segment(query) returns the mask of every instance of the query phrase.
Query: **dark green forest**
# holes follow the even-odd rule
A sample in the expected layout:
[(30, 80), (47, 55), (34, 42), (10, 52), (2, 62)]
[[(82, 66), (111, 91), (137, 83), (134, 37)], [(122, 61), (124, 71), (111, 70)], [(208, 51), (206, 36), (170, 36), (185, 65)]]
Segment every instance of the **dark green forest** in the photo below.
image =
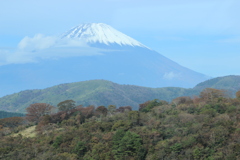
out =
[[(169, 160), (190, 160), (194, 159), (199, 160), (220, 160), (224, 159), (231, 160), (235, 160), (240, 159), (240, 91), (236, 92), (236, 98), (229, 98), (223, 90), (208, 88), (202, 91), (199, 96), (193, 97), (178, 97), (169, 102), (163, 100), (155, 99), (139, 104), (138, 110), (132, 110), (132, 106), (127, 106), (117, 107), (113, 105), (103, 106), (86, 106), (78, 105), (71, 99), (60, 102), (55, 107), (46, 103), (39, 103), (31, 104), (26, 110), (26, 117), (17, 117), (5, 118), (0, 120), (0, 158), (8, 160), (16, 159), (23, 160), (38, 160), (42, 159), (47, 160), (126, 160), (154, 160), (158, 159)], [(27, 137), (22, 131), (26, 130), (35, 126), (35, 136)]]
[(25, 115), (26, 114), (12, 112), (0, 111), (0, 119), (4, 118), (13, 117), (24, 117)]

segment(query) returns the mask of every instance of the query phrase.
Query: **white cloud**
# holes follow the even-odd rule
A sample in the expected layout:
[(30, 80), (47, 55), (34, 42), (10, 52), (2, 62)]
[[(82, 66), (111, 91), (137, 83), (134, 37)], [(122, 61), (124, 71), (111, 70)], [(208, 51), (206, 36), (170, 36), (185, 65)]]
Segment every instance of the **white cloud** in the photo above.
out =
[(173, 79), (180, 76), (180, 73), (168, 72), (170, 73), (165, 73), (163, 76), (164, 79), (172, 80)]
[(22, 50), (36, 50), (49, 48), (56, 44), (56, 42), (57, 38), (52, 36), (45, 36), (41, 34), (38, 34), (33, 37), (34, 38), (28, 37), (24, 37), (20, 42), (18, 45), (18, 48)]
[(88, 45), (82, 41), (81, 41), (77, 39), (62, 39), (58, 37), (54, 36), (45, 36), (41, 34), (37, 34), (33, 37), (27, 37), (29, 36), (23, 38), (18, 45), (18, 48), (21, 50), (34, 51), (46, 49), (53, 47), (87, 47)]
[(34, 62), (34, 60), (32, 56), (31, 57), (30, 52), (28, 52), (17, 50), (0, 50), (0, 66), (3, 65), (5, 65), (15, 63), (19, 63)]
[(33, 37), (25, 37), (19, 42), (18, 47), (14, 50), (0, 50), (0, 65), (3, 65), (15, 63), (29, 63), (36, 62), (40, 59), (60, 58), (64, 57), (85, 56), (102, 55), (99, 51), (101, 50), (89, 47), (86, 43), (85, 43), (76, 39), (63, 39), (53, 36), (45, 36), (41, 34), (38, 34)]

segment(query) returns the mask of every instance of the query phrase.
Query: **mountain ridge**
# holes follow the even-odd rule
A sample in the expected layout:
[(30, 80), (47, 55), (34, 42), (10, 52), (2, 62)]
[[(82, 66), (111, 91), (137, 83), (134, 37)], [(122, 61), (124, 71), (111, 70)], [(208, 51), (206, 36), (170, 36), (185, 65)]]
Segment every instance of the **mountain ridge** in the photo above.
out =
[(208, 80), (200, 83), (193, 88), (196, 89), (201, 90), (205, 88), (210, 88), (226, 90), (229, 95), (229, 96), (234, 97), (236, 92), (239, 90), (240, 90), (240, 76), (238, 75), (227, 75), (229, 76), (218, 77), (211, 79)]
[[(71, 99), (75, 101), (79, 105), (81, 104), (85, 106), (92, 105), (98, 106), (103, 105), (116, 105), (117, 107), (124, 106), (131, 106), (135, 109), (137, 109), (139, 104), (149, 100), (156, 99), (170, 101), (175, 98), (182, 96), (197, 96), (204, 88), (226, 89), (217, 86), (218, 82), (229, 80), (229, 91), (232, 93), (228, 96), (234, 97), (236, 92), (236, 91), (240, 90), (240, 85), (232, 90), (236, 84), (230, 83), (235, 80), (239, 84), (240, 84), (240, 80), (239, 76), (226, 76), (224, 77), (218, 77), (201, 83), (190, 89), (175, 87), (154, 88), (146, 87), (142, 87), (134, 85), (121, 85), (110, 81), (104, 80), (91, 80), (79, 82), (69, 83), (62, 84), (51, 87), (45, 89), (33, 90), (27, 90), (16, 93), (9, 95), (0, 98), (0, 110), (19, 112), (25, 112), (25, 108), (34, 103), (48, 103), (55, 106), (60, 102), (67, 99)], [(215, 81), (215, 87), (208, 81), (212, 82)]]
[[(0, 88), (1, 88), (0, 95), (1, 96), (28, 89), (41, 89), (58, 84), (67, 83), (90, 80), (93, 79), (103, 79), (115, 82), (121, 84), (126, 84), (150, 87), (179, 87), (190, 88), (203, 81), (210, 78), (205, 75), (194, 71), (183, 66), (171, 60), (157, 52), (148, 48), (144, 47), (134, 40), (128, 43), (118, 41), (114, 42), (115, 36), (120, 35), (117, 40), (121, 40), (121, 35), (125, 35), (114, 29), (114, 38), (109, 39), (110, 44), (100, 42), (107, 42), (94, 40), (95, 43), (85, 48), (81, 45), (83, 40), (77, 39), (78, 31), (76, 31), (76, 37), (65, 37), (68, 39), (60, 42), (54, 46), (41, 50), (35, 50), (25, 55), (45, 55), (41, 58), (37, 57), (34, 62), (13, 64), (2, 66), (0, 66)], [(87, 38), (92, 36), (90, 31), (85, 34)], [(68, 43), (72, 45), (67, 47), (63, 43), (69, 44)], [(70, 33), (75, 33), (73, 28)], [(106, 36), (111, 38), (112, 33), (108, 36)], [(125, 43), (130, 45), (120, 45)], [(104, 31), (100, 31), (101, 34)], [(103, 30), (107, 27), (101, 29)]]
[[(24, 109), (29, 105), (33, 103), (48, 103), (55, 106), (61, 101), (68, 99), (72, 99), (78, 103), (76, 104), (81, 104), (85, 106), (90, 105), (96, 105), (94, 106), (103, 105), (107, 105), (112, 104), (118, 106), (123, 106), (130, 105), (136, 109), (139, 103), (142, 103), (155, 97), (162, 97), (162, 99), (169, 100), (175, 95), (181, 95), (180, 92), (185, 92), (186, 89), (171, 87), (167, 88), (155, 88), (143, 87), (132, 85), (121, 85), (105, 80), (91, 80), (87, 81), (62, 84), (51, 87), (44, 89), (27, 90), (16, 93), (9, 95), (0, 98), (0, 109), (8, 111), (24, 112)], [(162, 94), (166, 92), (166, 95)]]

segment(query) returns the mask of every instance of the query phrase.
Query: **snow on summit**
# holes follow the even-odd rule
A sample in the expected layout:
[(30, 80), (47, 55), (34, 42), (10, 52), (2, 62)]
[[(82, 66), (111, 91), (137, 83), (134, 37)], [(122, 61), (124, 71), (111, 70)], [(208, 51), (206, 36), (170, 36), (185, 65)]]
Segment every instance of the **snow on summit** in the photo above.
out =
[(89, 23), (87, 24), (82, 24), (73, 28), (65, 33), (62, 37), (63, 38), (70, 38), (82, 40), (86, 42), (91, 44), (94, 43), (100, 43), (108, 45), (116, 43), (117, 44), (123, 46), (121, 45), (126, 45), (142, 47), (147, 47), (130, 37), (118, 31), (110, 26), (106, 24), (100, 23)]

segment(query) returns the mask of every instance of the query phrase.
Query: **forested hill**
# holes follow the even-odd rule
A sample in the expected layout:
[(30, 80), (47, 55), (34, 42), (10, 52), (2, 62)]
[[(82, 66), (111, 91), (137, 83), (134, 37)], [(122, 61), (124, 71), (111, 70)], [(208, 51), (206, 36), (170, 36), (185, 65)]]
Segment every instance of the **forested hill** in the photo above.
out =
[(212, 88), (226, 90), (232, 95), (236, 93), (239, 89), (240, 91), (240, 76), (236, 76), (232, 75), (231, 76), (227, 76), (214, 78), (203, 82), (198, 84), (198, 85), (193, 89), (202, 90), (206, 88)]
[(123, 107), (117, 108), (111, 104), (107, 107), (101, 106), (96, 107), (92, 106), (85, 107), (72, 105), (74, 102), (70, 100), (62, 102), (58, 106), (59, 113), (50, 113), (54, 107), (44, 103), (37, 103), (29, 106), (27, 110), (28, 114), (25, 118), (19, 117), (0, 119), (0, 159), (8, 160), (17, 159), (21, 160), (34, 159), (38, 160), (42, 159), (61, 160), (163, 160), (240, 160), (240, 91), (236, 93), (236, 98), (225, 98), (222, 90), (209, 88), (203, 90), (198, 97), (179, 97), (175, 99), (170, 103), (165, 101), (153, 100), (140, 104), (139, 110), (132, 111), (130, 107)]
[(34, 103), (47, 103), (56, 106), (60, 102), (69, 99), (75, 100), (77, 104), (81, 104), (85, 106), (92, 105), (98, 106), (100, 105), (104, 105), (106, 106), (110, 104), (118, 106), (131, 106), (135, 109), (138, 109), (139, 104), (149, 100), (155, 99), (159, 99), (169, 101), (179, 96), (186, 95), (198, 94), (197, 92), (188, 89), (171, 87), (163, 88), (152, 88), (142, 87), (131, 85), (122, 85), (114, 83), (109, 81), (103, 80), (92, 80), (90, 81), (86, 81), (73, 83), (63, 84), (55, 86), (41, 90), (28, 90), (13, 94), (0, 98), (0, 109), (10, 111), (25, 112), (25, 108)]
[(12, 112), (0, 111), (0, 119), (4, 118), (13, 117), (21, 117), (25, 116), (25, 114)]
[(164, 100), (169, 101), (177, 97), (184, 96), (193, 96), (198, 95), (203, 89), (208, 88), (222, 89), (227, 90), (227, 94), (234, 98), (236, 92), (240, 89), (240, 76), (225, 76), (211, 79), (206, 81), (199, 84), (195, 87), (191, 89), (178, 88), (174, 87), (157, 88), (153, 88), (143, 87), (131, 85), (121, 85), (110, 81), (102, 80), (94, 80), (79, 82), (64, 84), (62, 84), (44, 89), (40, 90), (28, 90), (6, 96), (0, 98), (0, 110), (15, 112), (25, 112), (25, 108), (34, 103), (47, 103), (56, 106), (60, 102), (69, 99), (75, 100), (77, 104), (85, 106), (92, 105), (98, 106), (102, 105), (106, 106), (110, 104), (115, 105), (118, 107), (123, 106), (132, 106), (136, 110), (139, 104), (149, 100), (156, 99)]

